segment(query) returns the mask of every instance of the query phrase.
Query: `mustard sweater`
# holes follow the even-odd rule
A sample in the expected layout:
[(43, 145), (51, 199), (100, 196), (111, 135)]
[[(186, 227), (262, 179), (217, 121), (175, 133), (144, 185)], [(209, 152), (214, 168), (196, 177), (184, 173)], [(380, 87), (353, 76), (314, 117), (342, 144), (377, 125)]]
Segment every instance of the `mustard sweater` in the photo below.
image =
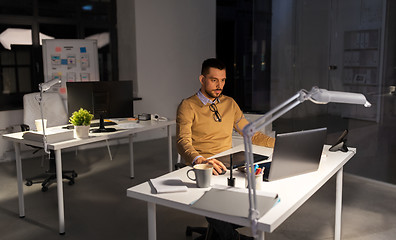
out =
[[(214, 113), (209, 109), (209, 105), (204, 105), (196, 94), (184, 100), (180, 103), (177, 112), (176, 126), (177, 148), (179, 153), (186, 163), (191, 165), (194, 158), (200, 155), (206, 158), (232, 148), (232, 132), (234, 128), (241, 136), (243, 128), (249, 123), (245, 118), (237, 103), (232, 98), (223, 95), (219, 97), (219, 102), (216, 103), (218, 111), (221, 115), (222, 122), (216, 122), (213, 117)], [(269, 147), (274, 147), (275, 139), (261, 133), (257, 132), (252, 139), (253, 144)]]

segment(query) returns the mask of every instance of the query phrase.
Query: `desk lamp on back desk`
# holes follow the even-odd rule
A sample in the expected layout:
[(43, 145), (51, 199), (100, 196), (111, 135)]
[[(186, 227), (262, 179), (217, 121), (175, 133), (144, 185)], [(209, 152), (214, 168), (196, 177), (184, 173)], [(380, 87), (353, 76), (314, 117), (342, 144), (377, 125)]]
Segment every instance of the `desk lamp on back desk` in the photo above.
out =
[[(43, 93), (47, 91), (53, 86), (57, 84), (61, 83), (61, 80), (57, 79), (51, 81), (39, 84), (40, 96), (39, 94), (38, 103), (39, 103), (41, 119), (44, 119), (42, 103), (43, 95)], [(43, 120), (40, 122), (42, 123), (43, 135), (44, 150), (47, 154), (51, 153), (48, 151), (47, 142), (47, 138), (45, 130), (46, 130), (46, 127)]]
[[(24, 132), (27, 127), (27, 130), (34, 125), (34, 120), (39, 119), (48, 119), (48, 126), (52, 126), (58, 124), (63, 124), (68, 121), (66, 111), (62, 100), (58, 93), (45, 93), (53, 86), (60, 83), (60, 80), (56, 79), (48, 82), (40, 83), (39, 86), (40, 94), (32, 93), (24, 95), (24, 123), (21, 127)], [(43, 121), (41, 121), (42, 127), (42, 139), (44, 152), (49, 156), (49, 169), (43, 173), (36, 176), (26, 178), (26, 185), (29, 186), (36, 183), (41, 183), (43, 192), (47, 191), (49, 186), (56, 177), (56, 168), (54, 151), (48, 149), (48, 139), (46, 126), (45, 126)], [(74, 185), (74, 178), (77, 177), (77, 173), (73, 170), (62, 170), (62, 178), (69, 180), (69, 185)], [(42, 147), (34, 147), (39, 149)], [(28, 145), (33, 147), (32, 145)]]
[[(330, 102), (365, 105), (363, 106), (368, 107), (372, 105), (366, 100), (365, 96), (359, 93), (353, 93), (333, 91), (329, 91), (325, 89), (319, 89), (318, 87), (314, 87), (309, 91), (303, 89), (293, 96), (255, 121), (244, 127), (243, 132), (245, 151), (246, 166), (248, 179), (249, 209), (249, 217), (251, 224), (252, 233), (256, 239), (258, 237), (257, 230), (257, 225), (259, 214), (257, 208), (256, 191), (255, 187), (254, 174), (248, 170), (253, 168), (252, 136), (258, 131), (264, 128), (278, 118), (301, 103), (307, 100), (317, 104), (326, 104)], [(336, 210), (336, 220), (335, 239), (340, 239), (341, 231), (341, 199), (337, 199)]]

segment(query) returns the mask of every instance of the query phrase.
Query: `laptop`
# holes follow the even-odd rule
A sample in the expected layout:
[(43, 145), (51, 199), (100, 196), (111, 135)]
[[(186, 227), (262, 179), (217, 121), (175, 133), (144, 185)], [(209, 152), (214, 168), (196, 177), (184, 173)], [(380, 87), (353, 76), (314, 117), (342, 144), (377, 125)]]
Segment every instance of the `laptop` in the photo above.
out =
[(270, 166), (268, 177), (264, 175), (264, 181), (271, 181), (285, 178), (301, 174), (312, 172), (317, 170), (319, 166), (324, 144), (325, 142), (327, 130), (326, 128), (319, 128), (310, 130), (295, 132), (282, 134), (278, 134), (276, 137), (275, 145)]

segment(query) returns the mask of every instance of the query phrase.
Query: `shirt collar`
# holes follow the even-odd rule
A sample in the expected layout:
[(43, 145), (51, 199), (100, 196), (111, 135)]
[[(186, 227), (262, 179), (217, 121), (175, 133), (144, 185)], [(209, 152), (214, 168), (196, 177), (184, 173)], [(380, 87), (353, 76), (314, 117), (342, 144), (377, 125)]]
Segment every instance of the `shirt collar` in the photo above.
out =
[(197, 95), (198, 97), (204, 105), (211, 104), (216, 102), (216, 99), (217, 99), (218, 104), (220, 102), (219, 98), (216, 98), (214, 101), (212, 101), (209, 99), (204, 95), (203, 94), (200, 90), (198, 90)]

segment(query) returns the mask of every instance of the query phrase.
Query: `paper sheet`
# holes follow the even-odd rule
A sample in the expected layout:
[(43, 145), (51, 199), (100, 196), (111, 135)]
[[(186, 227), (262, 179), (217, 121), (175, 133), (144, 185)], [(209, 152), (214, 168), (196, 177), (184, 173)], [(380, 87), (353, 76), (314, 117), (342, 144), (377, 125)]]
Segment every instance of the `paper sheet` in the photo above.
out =
[[(207, 191), (201, 198), (196, 201), (192, 203), (192, 207), (200, 209), (207, 210), (228, 215), (248, 218), (249, 214), (249, 200), (247, 192), (247, 189), (241, 189), (229, 187), (220, 187), (216, 188), (214, 185), (211, 190)], [(257, 191), (257, 209), (259, 212), (259, 217), (261, 217), (276, 204), (279, 199), (277, 194)]]
[(125, 129), (136, 128), (140, 128), (145, 126), (142, 125), (134, 122), (131, 122), (127, 123), (118, 123), (118, 127), (121, 128)]

